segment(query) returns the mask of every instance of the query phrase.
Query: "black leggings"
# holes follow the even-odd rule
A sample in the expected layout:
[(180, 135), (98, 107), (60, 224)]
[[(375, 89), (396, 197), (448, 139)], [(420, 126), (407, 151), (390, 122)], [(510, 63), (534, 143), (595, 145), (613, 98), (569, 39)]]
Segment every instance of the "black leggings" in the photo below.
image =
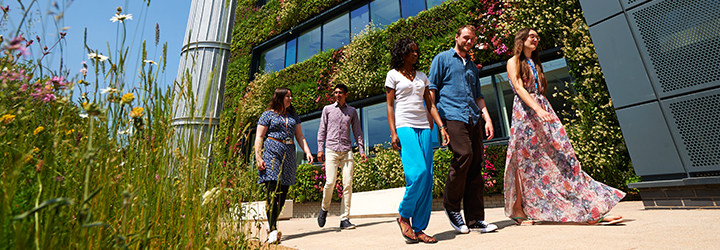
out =
[(267, 188), (267, 196), (266, 203), (267, 215), (269, 226), (270, 231), (277, 230), (277, 222), (279, 214), (283, 207), (290, 186), (281, 185), (278, 187), (278, 181), (266, 181), (265, 184)]

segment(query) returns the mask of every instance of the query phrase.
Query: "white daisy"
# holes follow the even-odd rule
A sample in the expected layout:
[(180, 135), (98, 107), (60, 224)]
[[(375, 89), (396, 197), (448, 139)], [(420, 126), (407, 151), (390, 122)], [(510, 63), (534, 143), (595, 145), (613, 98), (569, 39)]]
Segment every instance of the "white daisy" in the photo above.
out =
[(156, 65), (158, 64), (152, 60), (144, 60), (143, 62)]
[(105, 56), (101, 54), (93, 53), (89, 53), (88, 55), (88, 59), (92, 59), (101, 61), (101, 62), (106, 60), (110, 57)]
[(119, 90), (109, 87), (108, 87), (104, 89), (101, 89), (101, 94), (111, 93), (115, 93), (119, 92)]
[(116, 14), (109, 20), (113, 21), (113, 23), (117, 21), (124, 22), (124, 20), (129, 19), (127, 20), (132, 20), (132, 14), (124, 14), (120, 15)]

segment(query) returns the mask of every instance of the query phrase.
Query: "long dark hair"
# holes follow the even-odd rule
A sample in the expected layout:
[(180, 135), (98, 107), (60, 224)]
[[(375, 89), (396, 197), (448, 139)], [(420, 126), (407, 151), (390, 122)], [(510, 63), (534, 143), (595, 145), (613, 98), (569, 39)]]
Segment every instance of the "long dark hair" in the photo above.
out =
[[(528, 59), (523, 52), (525, 40), (529, 37), (529, 32), (534, 29), (528, 28), (523, 28), (517, 32), (515, 36), (514, 43), (513, 53), (518, 56), (519, 60), (520, 66), (517, 73), (523, 80), (530, 80), (533, 76), (531, 69), (526, 59)], [(531, 54), (531, 58), (535, 64), (538, 73), (537, 77), (538, 81), (542, 87), (541, 94), (545, 94), (547, 87), (547, 83), (541, 63), (539, 59), (539, 48), (536, 48)]]
[(291, 90), (285, 87), (280, 87), (276, 89), (275, 89), (274, 93), (269, 103), (268, 104), (268, 109), (272, 109), (273, 110), (277, 113), (279, 114), (284, 112), (284, 111), (294, 116), (297, 115), (293, 106), (291, 105), (286, 109), (285, 110), (284, 103), (284, 99), (287, 94), (291, 92)]
[[(408, 38), (404, 38), (397, 41), (394, 45), (391, 51), (391, 67), (396, 70), (401, 69), (405, 62), (403, 57), (411, 52), (410, 45), (413, 44), (418, 45), (414, 40)], [(413, 70), (417, 70), (417, 61), (413, 66)]]

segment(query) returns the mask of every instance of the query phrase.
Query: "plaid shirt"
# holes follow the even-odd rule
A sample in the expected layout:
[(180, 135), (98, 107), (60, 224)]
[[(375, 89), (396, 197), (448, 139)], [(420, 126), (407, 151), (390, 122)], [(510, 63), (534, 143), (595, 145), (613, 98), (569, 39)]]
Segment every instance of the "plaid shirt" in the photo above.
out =
[(317, 137), (318, 148), (318, 152), (323, 152), (326, 147), (334, 151), (342, 152), (351, 150), (350, 128), (351, 128), (360, 153), (364, 155), (364, 149), (363, 136), (358, 115), (355, 108), (346, 104), (341, 107), (336, 101), (335, 103), (325, 106), (323, 109)]

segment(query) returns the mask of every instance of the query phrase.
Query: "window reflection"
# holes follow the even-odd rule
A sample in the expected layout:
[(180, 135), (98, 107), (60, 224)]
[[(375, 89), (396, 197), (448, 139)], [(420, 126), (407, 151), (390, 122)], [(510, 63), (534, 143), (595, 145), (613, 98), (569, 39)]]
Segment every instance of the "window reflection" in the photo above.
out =
[(321, 46), (320, 41), (321, 43), (321, 31), (319, 26), (318, 26), (302, 34), (298, 37), (297, 54), (297, 62), (302, 62), (316, 54), (320, 52)]
[[(545, 95), (553, 108), (561, 119), (563, 115), (563, 110), (570, 112), (569, 107), (563, 107), (565, 102), (562, 96), (558, 95), (553, 97), (556, 93), (567, 91), (574, 94), (574, 90), (572, 87), (573, 79), (569, 72), (564, 58), (557, 59), (542, 63), (545, 74), (548, 84), (547, 90)], [(500, 100), (501, 112), (506, 113), (506, 131), (509, 131), (510, 122), (512, 115), (512, 108), (514, 97), (515, 96), (508, 78), (507, 73), (502, 73), (494, 75), (498, 87), (501, 88), (501, 97), (505, 100)], [(565, 82), (569, 83), (566, 86)]]
[(427, 6), (428, 10), (429, 9), (435, 6), (439, 5), (443, 2), (445, 1), (442, 0), (426, 0)]
[(368, 5), (364, 5), (350, 12), (351, 34), (351, 38), (355, 36), (365, 29), (369, 22), (369, 18)]
[(285, 67), (288, 67), (293, 64), (296, 63), (296, 57), (297, 43), (297, 39), (293, 39), (286, 43), (286, 46)]
[(375, 0), (370, 3), (371, 19), (372, 23), (378, 27), (383, 28), (391, 23), (400, 19), (400, 14), (399, 1), (395, 0)]
[[(318, 149), (317, 146), (317, 136), (320, 123), (320, 119), (312, 119), (314, 120), (304, 121), (301, 124), (303, 134), (305, 137), (311, 152), (316, 154)], [(296, 149), (302, 154), (302, 150), (296, 143)]]
[[(498, 138), (505, 137), (504, 129), (503, 127), (504, 125), (499, 112), (498, 103), (495, 92), (492, 80), (492, 76), (489, 76), (480, 78), (481, 88), (481, 92), (484, 97), (484, 101), (491, 119), (495, 134), (494, 138)], [(487, 136), (483, 136), (484, 140)]]
[(402, 17), (406, 18), (408, 17), (417, 15), (420, 11), (425, 10), (425, 0), (401, 0), (401, 3)]
[(330, 49), (336, 49), (348, 44), (350, 40), (349, 21), (349, 15), (350, 14), (346, 13), (324, 24), (322, 32), (323, 40), (323, 44), (322, 48), (324, 52)]
[(363, 133), (366, 137), (367, 147), (371, 148), (378, 144), (382, 144), (387, 143), (386, 147), (389, 146), (390, 138), (390, 133), (387, 116), (386, 106), (385, 102), (362, 108), (362, 113)]
[(271, 48), (261, 53), (260, 58), (260, 66), (262, 71), (267, 72), (278, 71), (284, 68), (285, 63), (284, 62), (284, 54), (285, 48), (284, 43), (273, 48)]
[(564, 107), (565, 100), (560, 94), (566, 91), (570, 93), (574, 93), (574, 89), (571, 84), (575, 81), (569, 73), (566, 62), (564, 58), (557, 59), (542, 63), (548, 85), (546, 96), (551, 105), (561, 119), (564, 117), (563, 113), (571, 111), (570, 107)]

